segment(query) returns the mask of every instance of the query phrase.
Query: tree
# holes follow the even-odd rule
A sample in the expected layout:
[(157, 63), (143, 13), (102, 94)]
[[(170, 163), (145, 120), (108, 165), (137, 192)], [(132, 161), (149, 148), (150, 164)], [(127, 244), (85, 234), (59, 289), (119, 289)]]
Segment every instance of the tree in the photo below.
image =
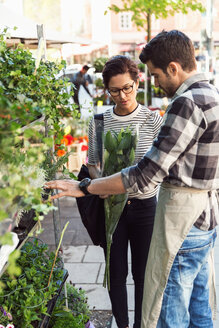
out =
[[(204, 12), (206, 10), (198, 0), (147, 0), (149, 1), (141, 0), (122, 0), (122, 7), (112, 4), (108, 9), (116, 13), (123, 12), (132, 12), (132, 22), (137, 26), (138, 30), (145, 29), (147, 34), (147, 42), (151, 41), (151, 18), (153, 14), (156, 19), (162, 18), (166, 18), (170, 15), (174, 15), (175, 13), (182, 12), (183, 14), (187, 14), (189, 10), (196, 11)], [(148, 90), (150, 91), (150, 82)], [(148, 102), (150, 103), (150, 98)]]

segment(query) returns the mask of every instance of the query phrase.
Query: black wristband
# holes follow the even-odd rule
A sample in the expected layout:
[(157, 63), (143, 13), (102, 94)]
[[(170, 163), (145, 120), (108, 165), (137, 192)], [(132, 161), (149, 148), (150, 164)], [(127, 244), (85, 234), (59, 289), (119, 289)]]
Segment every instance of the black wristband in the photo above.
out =
[(91, 194), (87, 189), (88, 187), (91, 183), (91, 179), (89, 178), (84, 178), (84, 179), (80, 181), (79, 186), (80, 190), (86, 195), (91, 195)]

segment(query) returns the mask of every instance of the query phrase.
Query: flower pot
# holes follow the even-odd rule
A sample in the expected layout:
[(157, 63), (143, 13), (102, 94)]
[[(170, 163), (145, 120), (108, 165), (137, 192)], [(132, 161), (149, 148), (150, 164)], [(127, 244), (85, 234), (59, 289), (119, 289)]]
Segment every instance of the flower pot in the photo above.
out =
[(13, 230), (14, 233), (16, 233), (19, 239), (19, 242), (23, 241), (26, 237), (28, 232), (29, 231), (25, 228), (17, 227), (16, 226)]

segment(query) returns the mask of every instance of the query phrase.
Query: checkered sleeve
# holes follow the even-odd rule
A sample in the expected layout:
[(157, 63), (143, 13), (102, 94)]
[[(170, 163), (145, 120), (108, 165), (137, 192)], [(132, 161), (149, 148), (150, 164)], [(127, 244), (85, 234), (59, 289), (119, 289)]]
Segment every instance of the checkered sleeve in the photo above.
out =
[[(174, 176), (179, 175), (180, 166), (178, 165), (184, 154), (192, 148), (204, 132), (207, 126), (206, 120), (203, 111), (195, 104), (193, 100), (186, 97), (180, 97), (174, 101), (168, 110), (164, 123), (160, 131), (151, 148), (137, 165), (122, 170), (122, 178), (125, 189), (129, 192), (138, 192), (143, 193), (152, 189), (161, 182), (163, 181), (166, 176), (170, 176), (170, 171), (174, 172)], [(193, 149), (193, 154), (190, 156), (196, 156), (195, 149)], [(193, 167), (191, 167), (191, 175), (193, 171)]]

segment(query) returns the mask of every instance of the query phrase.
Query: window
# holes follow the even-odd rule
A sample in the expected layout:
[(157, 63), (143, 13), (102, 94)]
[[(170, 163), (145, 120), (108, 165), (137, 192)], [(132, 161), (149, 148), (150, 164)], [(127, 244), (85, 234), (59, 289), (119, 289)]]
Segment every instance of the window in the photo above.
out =
[(131, 13), (127, 12), (122, 12), (124, 13), (120, 13), (119, 20), (120, 29), (122, 30), (126, 30), (131, 29), (132, 26), (131, 21)]

